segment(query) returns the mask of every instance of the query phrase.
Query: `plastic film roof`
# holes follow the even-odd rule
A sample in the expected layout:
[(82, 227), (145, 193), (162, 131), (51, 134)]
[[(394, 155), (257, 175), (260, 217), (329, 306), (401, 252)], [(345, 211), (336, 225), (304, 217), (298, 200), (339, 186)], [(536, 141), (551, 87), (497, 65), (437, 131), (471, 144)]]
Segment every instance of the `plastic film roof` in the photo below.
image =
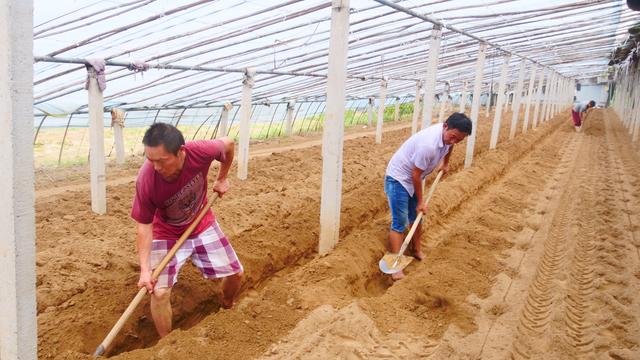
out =
[[(321, 99), (325, 96), (331, 9), (331, 1), (315, 0), (261, 1), (220, 0), (165, 0), (78, 0), (56, 1), (36, 0), (34, 4), (34, 55), (71, 59), (99, 58), (120, 62), (141, 61), (153, 66), (174, 65), (213, 68), (218, 71), (150, 69), (140, 74), (118, 66), (106, 66), (107, 87), (104, 93), (105, 105), (126, 108), (202, 107), (240, 101), (244, 68), (251, 67), (258, 70), (253, 95), (254, 103), (292, 99)], [(623, 39), (629, 26), (640, 21), (640, 13), (629, 10), (624, 1), (591, 0), (587, 1), (505, 0), (486, 1), (444, 0), (431, 1), (407, 0), (394, 3), (491, 42), (515, 54), (510, 61), (509, 82), (514, 83), (522, 56), (552, 68), (566, 77), (581, 78), (606, 74), (611, 49)], [(430, 35), (433, 24), (372, 0), (351, 0), (347, 92), (349, 99), (377, 96), (381, 77), (388, 77), (388, 96), (405, 96), (415, 93), (416, 81), (424, 78), (427, 68)], [(85, 107), (87, 96), (84, 87), (86, 72), (84, 64), (34, 62), (34, 102), (36, 109), (48, 113), (68, 113)], [(450, 82), (452, 91), (459, 91), (464, 81), (472, 83), (479, 44), (477, 40), (444, 28), (437, 75), (439, 92), (443, 90), (445, 81)], [(504, 52), (490, 46), (487, 51), (484, 76), (487, 89), (497, 79)]]

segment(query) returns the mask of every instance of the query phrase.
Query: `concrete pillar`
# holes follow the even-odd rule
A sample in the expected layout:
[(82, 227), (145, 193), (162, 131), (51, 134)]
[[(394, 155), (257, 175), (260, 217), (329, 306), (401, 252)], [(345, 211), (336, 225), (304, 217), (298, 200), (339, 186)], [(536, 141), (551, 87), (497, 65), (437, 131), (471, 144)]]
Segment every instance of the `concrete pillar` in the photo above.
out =
[(434, 102), (439, 54), (440, 50), (441, 34), (442, 31), (440, 25), (433, 25), (431, 33), (431, 39), (429, 51), (429, 59), (427, 71), (424, 84), (425, 88), (424, 88), (422, 128), (430, 126), (432, 121), (432, 114)]
[(522, 94), (525, 72), (526, 64), (524, 59), (521, 59), (518, 75), (518, 78), (515, 92), (513, 94), (513, 98), (512, 117), (511, 122), (509, 139), (513, 139), (515, 137), (516, 131), (517, 122), (519, 117), (520, 105), (523, 97)]
[(487, 90), (488, 95), (486, 99), (485, 106), (485, 118), (487, 118), (488, 120), (491, 104), (492, 92), (492, 88), (493, 84), (491, 81)]
[(549, 67), (545, 82), (544, 91), (543, 93), (541, 89), (540, 110), (540, 114), (538, 118), (538, 125), (540, 125), (545, 121), (546, 117), (546, 113), (548, 106), (549, 93), (550, 93), (553, 80), (553, 70)]
[(558, 95), (558, 90), (560, 82), (560, 75), (558, 72), (554, 72), (554, 81), (550, 99), (549, 102), (549, 113), (547, 119), (548, 120), (549, 120), (555, 116), (556, 112), (556, 106)]
[(533, 96), (533, 92), (537, 65), (533, 63), (530, 71), (530, 78), (528, 86), (527, 97), (524, 116), (523, 126), (522, 130), (523, 134), (527, 132), (528, 128), (529, 120), (529, 114)]
[(124, 164), (125, 158), (125, 153), (123, 135), (123, 131), (125, 115), (124, 111), (120, 109), (113, 108), (111, 110), (112, 122), (112, 126), (114, 134), (114, 139), (116, 155), (116, 164), (120, 165)]
[(105, 165), (104, 142), (104, 129), (103, 96), (102, 92), (99, 88), (95, 70), (91, 66), (87, 69), (89, 76), (88, 100), (89, 118), (90, 146), (90, 153), (89, 157), (90, 167), (91, 203), (92, 211), (101, 215), (106, 213), (106, 188)]
[(29, 360), (37, 358), (36, 306), (35, 283), (35, 229), (33, 147), (33, 55), (33, 34), (32, 29), (33, 1), (7, 0), (0, 3), (0, 129), (0, 158), (3, 168), (0, 178), (0, 198), (4, 204), (0, 208), (0, 268), (3, 279), (0, 294), (0, 359), (12, 359)]
[(327, 91), (327, 103), (322, 148), (323, 162), (322, 177), (320, 223), (319, 254), (325, 254), (331, 250), (339, 240), (342, 185), (342, 169), (343, 155), (345, 93), (349, 24), (349, 0), (332, 0), (332, 5), (328, 68)]
[(216, 138), (226, 137), (228, 133), (229, 129), (228, 130), (229, 122), (229, 113), (233, 106), (230, 102), (226, 102), (223, 106), (218, 129), (216, 136)]
[(548, 113), (550, 106), (549, 102), (551, 101), (551, 92), (553, 91), (553, 87), (555, 82), (555, 74), (551, 68), (550, 71), (547, 82), (544, 96), (544, 100), (542, 108), (542, 112), (540, 122), (545, 122), (548, 118)]
[(248, 175), (249, 144), (250, 140), (250, 121), (252, 106), (252, 89), (255, 83), (255, 68), (247, 68), (244, 76), (240, 112), (239, 147), (238, 155), (237, 176), (239, 180), (246, 180)]
[(465, 111), (467, 96), (467, 82), (465, 81), (462, 86), (460, 101), (459, 106), (459, 112), (464, 113)]
[(555, 106), (557, 98), (557, 93), (560, 80), (560, 78), (559, 73), (555, 72), (553, 72), (554, 76), (554, 80), (550, 95), (548, 111), (547, 119), (545, 120), (550, 120), (555, 114)]
[(295, 100), (292, 100), (287, 103), (286, 123), (286, 127), (285, 136), (290, 137), (293, 131), (292, 126), (293, 126), (293, 122), (295, 105), (296, 104)]
[(370, 128), (373, 124), (374, 110), (375, 101), (375, 98), (371, 97), (368, 100), (368, 125)]
[(396, 122), (400, 121), (400, 98), (396, 96), (395, 101), (394, 117), (394, 121)]
[(381, 144), (382, 138), (382, 132), (383, 128), (384, 116), (386, 101), (387, 86), (388, 84), (386, 79), (382, 79), (380, 87), (380, 100), (378, 113), (378, 117), (376, 125), (376, 135), (375, 140), (377, 144)]
[(490, 141), (490, 149), (495, 149), (497, 145), (501, 123), (502, 111), (502, 107), (504, 102), (505, 96), (504, 94), (506, 85), (507, 74), (509, 67), (510, 56), (509, 54), (503, 57), (503, 63), (501, 69), (498, 92), (497, 103), (495, 109), (494, 118), (491, 136)]
[(440, 102), (440, 107), (439, 111), (438, 122), (441, 123), (445, 121), (444, 117), (445, 117), (448, 104), (449, 95), (450, 89), (450, 83), (446, 81), (445, 85), (444, 90), (442, 94), (442, 98)]
[(545, 74), (546, 68), (542, 67), (537, 85), (537, 90), (535, 96), (535, 102), (533, 118), (532, 127), (534, 129), (537, 127), (539, 119), (540, 107), (542, 99), (542, 94), (545, 78)]
[(484, 73), (484, 66), (486, 54), (486, 43), (480, 43), (479, 51), (476, 66), (471, 113), (471, 118), (473, 126), (472, 133), (468, 136), (464, 167), (467, 168), (472, 165), (475, 140), (478, 124), (478, 119), (480, 107), (480, 96), (482, 88), (482, 80)]
[(415, 134), (417, 132), (419, 115), (420, 115), (421, 111), (420, 106), (420, 101), (422, 84), (421, 80), (416, 82), (416, 87), (414, 103), (413, 109), (412, 120), (411, 135)]

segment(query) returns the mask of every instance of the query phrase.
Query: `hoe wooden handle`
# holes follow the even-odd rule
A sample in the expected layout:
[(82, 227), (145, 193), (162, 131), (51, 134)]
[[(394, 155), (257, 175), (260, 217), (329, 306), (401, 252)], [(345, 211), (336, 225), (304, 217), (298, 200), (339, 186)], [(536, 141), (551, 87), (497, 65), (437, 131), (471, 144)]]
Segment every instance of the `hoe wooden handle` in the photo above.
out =
[[(402, 245), (397, 257), (395, 261), (393, 262), (392, 267), (395, 267), (409, 244), (411, 239), (419, 224), (422, 217), (423, 217), (424, 213), (420, 212), (414, 222)], [(441, 169), (438, 173), (430, 188), (429, 192), (426, 199), (424, 203), (425, 205), (429, 203), (438, 183), (443, 175), (443, 171)]]
[[(215, 191), (207, 203), (200, 211), (196, 218), (186, 230), (175, 244), (170, 250), (153, 272), (151, 276), (153, 280), (157, 278), (181, 246), (190, 235), (211, 207), (218, 195)], [(146, 288), (142, 287), (108, 334), (99, 346), (98, 346), (93, 355), (94, 358), (100, 357), (105, 351), (122, 328), (135, 309), (145, 296), (147, 292)]]

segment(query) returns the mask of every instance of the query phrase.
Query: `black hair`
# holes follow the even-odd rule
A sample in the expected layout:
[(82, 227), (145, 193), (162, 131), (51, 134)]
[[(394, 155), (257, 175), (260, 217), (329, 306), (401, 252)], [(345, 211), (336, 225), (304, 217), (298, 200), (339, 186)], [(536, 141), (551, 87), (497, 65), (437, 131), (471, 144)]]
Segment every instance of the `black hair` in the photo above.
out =
[(145, 133), (142, 142), (145, 146), (154, 147), (161, 145), (164, 145), (166, 151), (177, 156), (179, 149), (186, 143), (182, 134), (175, 126), (165, 123), (159, 122), (150, 126)]
[(595, 107), (596, 104), (594, 100), (592, 100), (587, 104), (591, 106), (589, 107)]
[(461, 132), (466, 133), (467, 135), (471, 134), (472, 130), (472, 121), (463, 113), (457, 112), (450, 115), (446, 121), (447, 127), (449, 129), (457, 129)]

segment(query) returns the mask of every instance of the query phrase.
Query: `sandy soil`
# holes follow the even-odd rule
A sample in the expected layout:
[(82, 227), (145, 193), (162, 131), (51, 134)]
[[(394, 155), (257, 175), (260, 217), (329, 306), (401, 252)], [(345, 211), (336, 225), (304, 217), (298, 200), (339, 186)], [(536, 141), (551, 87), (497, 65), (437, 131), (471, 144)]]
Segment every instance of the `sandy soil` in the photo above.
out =
[[(452, 174), (444, 178), (434, 197), (425, 226), (426, 260), (409, 265), (407, 278), (394, 284), (379, 272), (376, 264), (383, 252), (390, 217), (382, 187), (385, 164), (409, 132), (407, 128), (385, 132), (382, 145), (375, 145), (372, 135), (346, 141), (341, 240), (335, 250), (322, 258), (317, 253), (321, 158), (319, 146), (301, 147), (252, 159), (250, 181), (232, 181), (232, 192), (214, 205), (220, 221), (246, 267), (246, 276), (239, 303), (233, 310), (219, 310), (217, 283), (204, 281), (192, 266), (185, 267), (173, 295), (175, 331), (158, 342), (145, 303), (136, 311), (108, 354), (122, 359), (247, 358), (502, 358), (639, 358), (640, 276), (640, 157), (612, 112), (599, 110), (592, 113), (583, 133), (574, 133), (568, 115), (560, 115), (535, 130), (502, 143), (509, 130), (505, 121), (498, 150), (487, 152), (490, 121), (480, 120), (474, 167), (463, 170), (464, 144), (456, 148), (452, 161)], [(37, 196), (37, 241), (39, 358), (84, 359), (94, 350), (136, 293), (137, 269), (133, 222), (128, 217), (133, 191), (132, 168), (119, 174), (125, 179), (108, 187), (109, 215), (95, 217), (89, 209), (87, 189), (79, 187)]]

